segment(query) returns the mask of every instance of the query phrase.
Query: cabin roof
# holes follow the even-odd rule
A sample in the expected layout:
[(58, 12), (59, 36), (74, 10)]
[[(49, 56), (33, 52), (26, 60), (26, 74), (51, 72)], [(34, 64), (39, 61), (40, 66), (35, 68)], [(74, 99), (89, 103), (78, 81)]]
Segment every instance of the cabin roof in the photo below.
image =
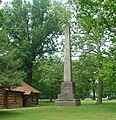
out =
[(21, 85), (15, 88), (11, 89), (12, 91), (23, 92), (24, 92), (24, 95), (29, 95), (31, 93), (40, 93), (40, 92), (26, 83), (24, 82), (22, 82)]

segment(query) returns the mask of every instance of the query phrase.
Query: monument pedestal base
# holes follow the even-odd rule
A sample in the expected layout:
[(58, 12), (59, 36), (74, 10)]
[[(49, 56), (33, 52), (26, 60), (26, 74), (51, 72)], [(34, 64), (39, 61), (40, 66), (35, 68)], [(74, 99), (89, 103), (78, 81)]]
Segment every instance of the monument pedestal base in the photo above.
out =
[(58, 106), (79, 106), (80, 104), (80, 99), (76, 99), (74, 98), (73, 89), (73, 83), (69, 81), (66, 81), (62, 83), (61, 86), (61, 94), (58, 95), (58, 99), (56, 99), (55, 104)]
[(80, 100), (75, 100), (77, 99), (71, 100), (61, 100), (57, 99), (55, 102), (55, 105), (58, 106), (80, 106)]

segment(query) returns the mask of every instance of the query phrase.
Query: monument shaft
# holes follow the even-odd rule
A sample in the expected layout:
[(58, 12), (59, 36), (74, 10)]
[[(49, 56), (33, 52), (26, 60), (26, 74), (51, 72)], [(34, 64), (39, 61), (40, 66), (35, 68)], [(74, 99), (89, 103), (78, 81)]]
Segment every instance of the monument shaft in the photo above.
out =
[(64, 81), (72, 81), (72, 67), (71, 62), (72, 64), (71, 59), (71, 49), (70, 36), (70, 29), (68, 25), (65, 30), (65, 43), (64, 56)]
[(64, 82), (62, 82), (61, 87), (61, 94), (58, 95), (58, 98), (55, 103), (57, 106), (75, 106), (80, 105), (80, 101), (74, 98), (75, 96), (73, 92), (74, 92), (73, 88), (72, 77), (72, 67), (71, 62), (72, 64), (71, 59), (71, 50), (70, 35), (70, 30), (69, 26), (66, 26), (65, 33), (65, 40), (64, 55)]

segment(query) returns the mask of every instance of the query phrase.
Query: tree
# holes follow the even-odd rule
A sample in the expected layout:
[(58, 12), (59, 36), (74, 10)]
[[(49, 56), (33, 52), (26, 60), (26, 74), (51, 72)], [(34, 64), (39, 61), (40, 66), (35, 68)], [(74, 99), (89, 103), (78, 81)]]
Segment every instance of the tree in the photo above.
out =
[[(88, 0), (89, 1), (81, 0), (74, 0), (70, 1), (72, 8), (74, 12), (75, 18), (72, 25), (77, 27), (73, 28), (73, 34), (76, 34), (72, 37), (76, 40), (75, 41), (73, 41), (73, 43), (75, 47), (73, 47), (75, 51), (76, 49), (77, 48), (82, 50), (79, 52), (93, 54), (98, 57), (97, 58), (98, 66), (97, 64), (98, 72), (96, 73), (100, 74), (100, 69), (104, 68), (103, 67), (103, 51), (104, 51), (108, 50), (106, 48), (107, 43), (110, 43), (114, 36), (114, 31), (113, 31), (110, 29), (114, 27), (114, 21), (112, 21), (116, 18), (113, 15), (114, 9), (115, 8), (111, 6), (114, 4), (114, 1), (106, 0), (108, 1), (102, 1), (98, 0), (94, 1)], [(103, 87), (103, 79), (99, 74), (98, 83), (98, 96), (97, 103), (100, 104), (102, 103)], [(110, 15), (111, 19), (109, 21), (109, 17)], [(77, 37), (77, 34), (79, 36)], [(110, 6), (109, 4), (110, 2)]]
[(98, 64), (94, 61), (96, 61), (96, 57), (93, 55), (91, 55), (87, 54), (89, 55), (84, 56), (86, 55), (80, 55), (82, 56), (78, 59), (80, 60), (74, 60), (73, 63), (73, 78), (76, 84), (77, 93), (79, 93), (82, 99), (83, 97), (83, 99), (88, 96), (89, 96), (89, 94), (92, 90), (93, 94), (93, 98), (95, 101), (96, 85), (96, 80), (95, 75), (97, 70), (96, 65)]
[(23, 76), (24, 78), (24, 71), (23, 73), (20, 69), (19, 71), (20, 65), (21, 65), (20, 60), (15, 60), (15, 56), (14, 53), (16, 52), (14, 48), (12, 51), (12, 47), (8, 44), (8, 37), (6, 36), (4, 31), (2, 30), (0, 30), (0, 49), (1, 47), (0, 52), (0, 88), (6, 88), (10, 89), (11, 86), (17, 87), (16, 86), (20, 85), (20, 81), (21, 83)]
[(6, 33), (9, 37), (10, 45), (11, 43), (16, 50), (17, 48), (17, 58), (15, 59), (19, 58), (21, 59), (23, 64), (22, 67), (25, 71), (27, 74), (27, 78), (26, 80), (29, 84), (32, 83), (32, 74), (33, 62), (35, 61), (36, 57), (40, 58), (53, 53), (56, 51), (56, 47), (57, 43), (56, 39), (61, 32), (62, 25), (61, 22), (59, 24), (60, 19), (59, 18), (55, 13), (57, 7), (54, 7), (54, 4), (51, 3), (51, 1), (41, 0), (33, 0), (33, 2), (32, 4), (28, 2), (24, 1), (14, 0), (13, 1), (11, 5), (7, 5), (3, 8), (4, 12), (3, 13), (5, 17), (5, 21), (2, 27), (6, 32)]
[(41, 92), (41, 98), (49, 98), (51, 103), (53, 98), (57, 99), (56, 98), (58, 93), (60, 93), (60, 85), (63, 79), (63, 62), (59, 59), (61, 58), (59, 58), (55, 56), (55, 57), (48, 58), (43, 60), (44, 59), (37, 59), (37, 61), (34, 66), (35, 66), (33, 73), (34, 73), (34, 77), (33, 75), (34, 79), (32, 85), (37, 88), (39, 88), (39, 89)]
[(104, 66), (100, 71), (100, 76), (104, 78), (104, 94), (108, 96), (108, 99), (112, 99), (114, 95), (114, 99), (116, 96), (116, 87), (115, 89), (116, 83), (115, 77), (116, 73), (116, 64), (115, 66), (116, 61), (115, 46), (113, 47), (111, 47), (109, 51), (106, 53), (108, 55), (104, 57), (103, 62), (103, 66)]

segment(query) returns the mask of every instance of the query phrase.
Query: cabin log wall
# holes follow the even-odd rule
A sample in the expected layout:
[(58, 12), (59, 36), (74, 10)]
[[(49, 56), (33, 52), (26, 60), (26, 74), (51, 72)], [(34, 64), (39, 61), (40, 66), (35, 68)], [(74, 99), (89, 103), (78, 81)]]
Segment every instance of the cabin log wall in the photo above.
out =
[(23, 107), (23, 94), (19, 92), (9, 91), (7, 93), (7, 108), (18, 108)]
[(26, 107), (34, 107), (38, 105), (38, 94), (32, 94), (26, 97), (28, 98), (26, 101)]
[(5, 95), (4, 92), (5, 94), (4, 90), (0, 90), (0, 108), (4, 108), (5, 105), (4, 100)]

